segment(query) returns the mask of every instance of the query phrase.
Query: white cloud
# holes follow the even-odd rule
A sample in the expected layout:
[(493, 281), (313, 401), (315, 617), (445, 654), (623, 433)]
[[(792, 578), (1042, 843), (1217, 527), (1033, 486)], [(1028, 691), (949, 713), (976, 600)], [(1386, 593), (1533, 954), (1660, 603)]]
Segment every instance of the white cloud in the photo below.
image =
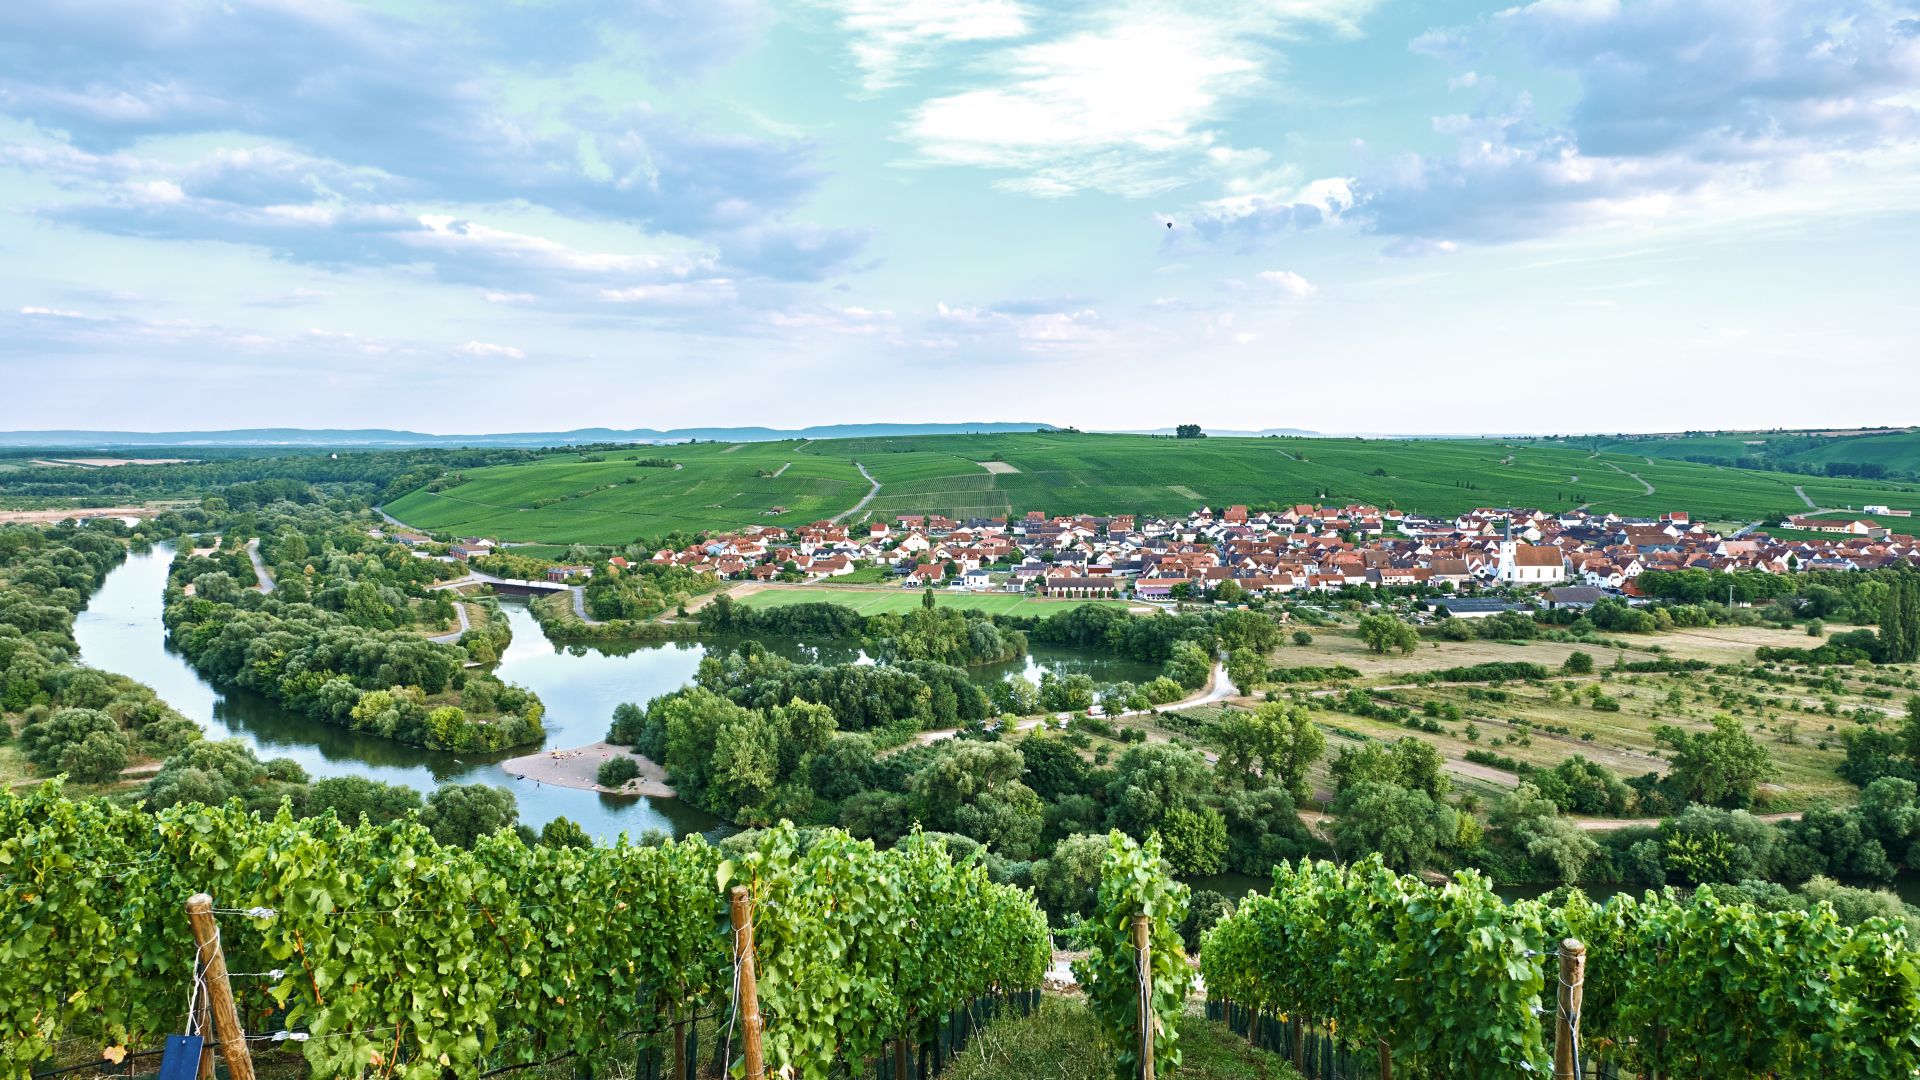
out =
[(533, 302), (536, 298), (531, 292), (515, 292), (488, 290), (483, 292), (483, 299), (490, 303), (499, 304), (520, 304)]
[(718, 278), (693, 281), (641, 285), (616, 289), (602, 289), (598, 295), (601, 300), (613, 303), (648, 305), (664, 307), (706, 307), (733, 303), (738, 297), (734, 283), (729, 279)]
[(1263, 271), (1255, 276), (1260, 282), (1293, 299), (1303, 299), (1317, 292), (1318, 288), (1304, 277), (1295, 272), (1282, 270)]
[(455, 349), (458, 353), (477, 358), (490, 359), (502, 358), (516, 360), (522, 360), (526, 358), (525, 352), (517, 347), (471, 340)]
[(837, 13), (839, 27), (850, 36), (849, 48), (864, 73), (863, 86), (870, 93), (897, 86), (907, 75), (926, 66), (942, 46), (1020, 38), (1030, 33), (1030, 10), (1015, 0), (820, 0)]
[(1029, 352), (1046, 353), (1075, 349), (1089, 345), (1104, 336), (1097, 311), (1091, 308), (1063, 308), (1048, 310), (1046, 306), (1006, 305), (1017, 310), (964, 305), (951, 305), (941, 302), (936, 305), (935, 323), (943, 336), (935, 340), (953, 343), (965, 340)]
[(96, 317), (78, 311), (37, 306), (27, 306), (19, 308), (19, 313), (24, 316), (43, 318), (53, 318), (74, 320), (95, 321)]
[(1350, 33), (1374, 0), (1308, 0), (1277, 4), (1243, 0), (1216, 0), (1203, 4), (1139, 0), (1051, 39), (1006, 49), (983, 63), (996, 77), (983, 86), (927, 100), (913, 111), (901, 130), (923, 162), (1003, 170), (1018, 174), (998, 182), (1002, 188), (1047, 198), (1092, 189), (1139, 197), (1177, 187), (1203, 175), (1235, 175), (1266, 155), (1227, 146), (1218, 126), (1227, 107), (1270, 85), (1267, 74), (1277, 61), (1272, 42), (1310, 24)]

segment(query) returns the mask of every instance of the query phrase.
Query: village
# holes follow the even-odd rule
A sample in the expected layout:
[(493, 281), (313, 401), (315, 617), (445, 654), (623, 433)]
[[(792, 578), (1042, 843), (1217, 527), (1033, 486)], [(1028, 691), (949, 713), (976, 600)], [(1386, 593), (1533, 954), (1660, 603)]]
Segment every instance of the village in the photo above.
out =
[[(1334, 592), (1349, 587), (1423, 587), (1455, 595), (1502, 587), (1543, 590), (1553, 606), (1587, 606), (1607, 597), (1642, 599), (1634, 581), (1648, 570), (1758, 571), (1768, 573), (1865, 570), (1920, 563), (1920, 541), (1864, 517), (1792, 516), (1779, 523), (1796, 537), (1775, 537), (1754, 527), (1722, 532), (1675, 510), (1650, 519), (1572, 511), (1482, 507), (1449, 519), (1363, 505), (1327, 506), (1303, 504), (1276, 511), (1202, 507), (1183, 518), (1089, 515), (959, 519), (929, 514), (847, 525), (824, 521), (793, 528), (751, 526), (652, 554), (649, 561), (736, 581), (807, 583), (852, 579), (863, 583), (976, 592), (1021, 592), (1058, 599), (1127, 598), (1142, 602)], [(1448, 602), (1451, 613), (1467, 618), (1508, 609), (1500, 599), (1461, 597)], [(578, 584), (593, 576), (596, 566), (571, 562), (547, 568), (548, 582)], [(497, 550), (491, 538), (464, 538), (446, 548), (450, 557), (465, 561)], [(614, 574), (631, 567), (627, 556), (613, 555), (605, 564)], [(419, 545), (431, 541), (421, 534), (400, 531), (394, 538)]]

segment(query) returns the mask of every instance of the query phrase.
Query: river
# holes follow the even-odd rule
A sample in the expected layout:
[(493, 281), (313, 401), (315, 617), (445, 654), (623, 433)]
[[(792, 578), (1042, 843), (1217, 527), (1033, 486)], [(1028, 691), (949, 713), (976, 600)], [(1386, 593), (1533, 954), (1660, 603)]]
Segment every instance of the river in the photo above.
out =
[[(490, 783), (515, 793), (522, 822), (537, 829), (557, 817), (568, 817), (602, 842), (657, 829), (679, 836), (697, 832), (718, 835), (730, 830), (723, 822), (679, 800), (610, 795), (515, 780), (497, 762), (529, 752), (526, 746), (492, 756), (424, 750), (297, 715), (256, 694), (240, 689), (221, 691), (199, 675), (168, 644), (162, 619), (163, 592), (172, 551), (161, 545), (148, 552), (136, 552), (112, 572), (75, 621), (82, 663), (144, 682), (172, 707), (201, 725), (210, 739), (242, 739), (260, 758), (285, 757), (296, 761), (313, 778), (354, 775), (429, 791), (444, 783)], [(496, 671), (501, 679), (533, 689), (545, 703), (546, 748), (572, 747), (604, 739), (614, 707), (624, 702), (642, 703), (690, 682), (707, 648), (699, 643), (556, 645), (521, 604), (510, 602), (501, 605), (514, 636)], [(976, 670), (975, 678), (993, 681), (1019, 672), (1037, 681), (1042, 672), (1086, 672), (1103, 681), (1151, 679), (1154, 668), (1069, 649), (1040, 647), (1026, 660)], [(770, 649), (795, 659), (829, 662), (865, 659), (856, 648), (770, 640)]]

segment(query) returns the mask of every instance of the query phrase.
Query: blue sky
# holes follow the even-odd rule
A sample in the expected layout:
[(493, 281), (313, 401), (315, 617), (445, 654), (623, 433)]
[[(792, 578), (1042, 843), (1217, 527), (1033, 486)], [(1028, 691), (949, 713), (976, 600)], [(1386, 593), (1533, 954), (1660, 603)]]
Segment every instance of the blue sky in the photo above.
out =
[(1544, 0), (1512, 7), (1447, 0), (1126, 0), (1089, 4), (983, 0), (525, 0), (59, 0), (0, 7), (0, 427), (398, 426), (430, 431), (1004, 419), (1123, 429), (1196, 421), (1216, 427), (1438, 432), (1912, 423), (1920, 373), (1920, 0)]

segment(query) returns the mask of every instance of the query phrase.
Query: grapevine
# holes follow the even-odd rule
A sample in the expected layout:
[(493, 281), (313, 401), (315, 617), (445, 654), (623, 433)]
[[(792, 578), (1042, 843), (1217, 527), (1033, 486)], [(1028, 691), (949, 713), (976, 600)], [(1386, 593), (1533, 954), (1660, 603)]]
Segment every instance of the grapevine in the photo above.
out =
[(1188, 887), (1172, 879), (1171, 869), (1162, 856), (1157, 834), (1143, 847), (1117, 830), (1109, 835), (1109, 851), (1103, 863), (1095, 913), (1089, 927), (1092, 939), (1089, 957), (1075, 964), (1075, 973), (1087, 993), (1090, 1007), (1116, 1048), (1116, 1078), (1131, 1080), (1141, 1072), (1140, 998), (1142, 987), (1132, 926), (1134, 916), (1145, 914), (1149, 920), (1150, 984), (1145, 987), (1154, 1021), (1152, 1039), (1156, 1069), (1167, 1074), (1175, 1070), (1180, 1062), (1178, 1022), (1193, 978), (1176, 927), (1187, 911)]
[(1251, 897), (1210, 932), (1201, 950), (1209, 996), (1260, 1011), (1324, 1024), (1350, 1046), (1381, 1040), (1416, 1075), (1513, 1075), (1546, 1069), (1545, 1022), (1553, 1016), (1550, 944), (1571, 936), (1588, 945), (1581, 1044), (1599, 1058), (1658, 1075), (1910, 1077), (1920, 1065), (1920, 974), (1903, 928), (1879, 919), (1844, 928), (1825, 904), (1810, 912), (1767, 912), (1721, 900), (1707, 887), (1685, 898), (1671, 891), (1596, 905), (1577, 893), (1559, 910), (1538, 901), (1502, 902), (1478, 874), (1464, 871), (1442, 886), (1392, 874), (1374, 858), (1349, 866), (1310, 861), (1276, 868), (1272, 894)]
[(29, 793), (0, 793), (0, 1076), (20, 1077), (75, 1038), (105, 1046), (151, 1046), (182, 1027), (194, 952), (182, 905), (201, 890), (215, 896), (223, 946), (235, 971), (282, 973), (235, 983), (247, 1031), (290, 1029), (312, 1034), (300, 1047), (315, 1077), (468, 1075), (572, 1051), (589, 1059), (614, 1051), (623, 1031), (655, 1028), (692, 1012), (726, 1012), (734, 964), (723, 887), (747, 882), (760, 902), (758, 955), (770, 1062), (818, 1078), (842, 1055), (870, 1055), (887, 1039), (918, 1036), (930, 1019), (980, 994), (1037, 987), (1049, 955), (1044, 920), (1025, 891), (990, 883), (977, 861), (955, 864), (937, 842), (916, 837), (888, 852), (833, 831), (768, 830), (759, 846), (736, 866), (698, 836), (661, 845), (532, 849), (505, 833), (482, 839), (472, 851), (441, 846), (413, 818), (376, 826), (192, 804), (151, 814), (98, 801), (68, 801), (53, 782)]

